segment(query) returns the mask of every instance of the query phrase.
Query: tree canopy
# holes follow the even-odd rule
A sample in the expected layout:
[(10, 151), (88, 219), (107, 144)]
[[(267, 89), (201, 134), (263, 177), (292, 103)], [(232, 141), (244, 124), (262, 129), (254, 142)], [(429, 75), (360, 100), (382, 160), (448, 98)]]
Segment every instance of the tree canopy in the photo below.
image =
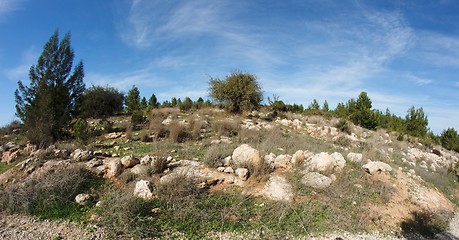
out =
[(209, 84), (209, 93), (210, 97), (220, 104), (223, 104), (230, 112), (239, 112), (243, 110), (250, 110), (258, 108), (263, 98), (261, 87), (257, 81), (257, 77), (253, 74), (236, 71), (227, 76), (224, 80), (213, 78), (210, 79)]

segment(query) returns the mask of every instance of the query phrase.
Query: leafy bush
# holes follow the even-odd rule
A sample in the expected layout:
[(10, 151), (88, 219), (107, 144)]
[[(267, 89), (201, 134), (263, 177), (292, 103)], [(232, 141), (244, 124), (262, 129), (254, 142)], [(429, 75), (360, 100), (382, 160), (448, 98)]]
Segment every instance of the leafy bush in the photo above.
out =
[(103, 118), (114, 115), (117, 113), (122, 112), (123, 108), (124, 94), (112, 87), (92, 86), (84, 92), (77, 106), (77, 111), (79, 116), (86, 118)]

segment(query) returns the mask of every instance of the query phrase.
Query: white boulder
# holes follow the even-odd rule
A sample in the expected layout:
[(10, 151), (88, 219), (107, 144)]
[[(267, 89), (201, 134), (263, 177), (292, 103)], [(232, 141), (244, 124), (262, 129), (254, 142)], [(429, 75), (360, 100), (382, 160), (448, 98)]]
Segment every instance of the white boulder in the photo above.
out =
[(259, 151), (246, 144), (243, 144), (234, 150), (232, 156), (232, 163), (237, 167), (258, 166), (262, 165), (261, 164), (261, 159)]
[(136, 183), (134, 191), (134, 196), (142, 198), (147, 200), (153, 198), (153, 188), (151, 182), (150, 182), (146, 180), (141, 180)]
[(301, 182), (301, 183), (307, 186), (318, 189), (324, 189), (330, 186), (333, 181), (332, 179), (319, 173), (315, 172), (308, 172), (302, 177)]
[(294, 196), (293, 192), (293, 188), (286, 178), (282, 176), (271, 176), (260, 193), (269, 199), (276, 201), (292, 201)]
[(363, 166), (364, 170), (368, 173), (372, 175), (379, 172), (388, 172), (392, 171), (392, 167), (388, 164), (383, 162), (377, 161), (371, 161), (364, 165)]

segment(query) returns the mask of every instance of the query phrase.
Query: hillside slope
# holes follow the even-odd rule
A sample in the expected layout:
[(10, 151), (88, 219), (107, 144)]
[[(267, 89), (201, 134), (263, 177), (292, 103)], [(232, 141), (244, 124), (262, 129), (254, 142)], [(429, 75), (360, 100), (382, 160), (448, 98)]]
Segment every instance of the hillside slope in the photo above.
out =
[[(44, 150), (25, 144), (11, 142), (2, 145), (1, 202), (3, 214), (2, 234), (5, 239), (13, 230), (25, 237), (26, 229), (36, 229), (27, 233), (33, 236), (58, 236), (72, 240), (76, 234), (98, 239), (118, 237), (151, 238), (176, 238), (177, 234), (185, 238), (198, 238), (261, 239), (308, 238), (325, 234), (325, 239), (373, 239), (404, 238), (409, 239), (432, 238), (443, 231), (443, 237), (454, 236), (455, 232), (445, 233), (459, 203), (459, 185), (454, 170), (459, 160), (459, 154), (436, 146), (424, 146), (411, 137), (399, 142), (396, 134), (383, 131), (369, 131), (337, 119), (290, 114), (274, 119), (266, 113), (256, 112), (245, 115), (230, 115), (219, 110), (207, 109), (185, 114), (176, 109), (160, 109), (153, 112), (147, 125), (130, 129), (129, 117), (115, 117), (108, 120), (112, 130), (103, 129), (103, 120), (90, 120), (91, 131), (96, 132), (91, 142), (84, 145), (69, 142), (61, 143)], [(67, 231), (62, 228), (67, 222), (44, 222), (9, 213), (26, 213), (50, 219), (67, 219), (82, 223), (68, 228), (81, 229)], [(57, 205), (48, 205), (50, 195), (59, 196), (58, 191), (67, 193)], [(75, 203), (74, 198), (80, 194), (87, 194), (87, 201)], [(74, 179), (85, 179), (86, 170), (97, 179), (86, 182)], [(55, 208), (70, 209), (68, 213), (55, 214)], [(41, 231), (44, 227), (52, 229), (51, 234)], [(20, 227), (18, 221), (30, 227)], [(457, 224), (457, 216), (451, 224)], [(64, 181), (63, 185), (55, 184)]]

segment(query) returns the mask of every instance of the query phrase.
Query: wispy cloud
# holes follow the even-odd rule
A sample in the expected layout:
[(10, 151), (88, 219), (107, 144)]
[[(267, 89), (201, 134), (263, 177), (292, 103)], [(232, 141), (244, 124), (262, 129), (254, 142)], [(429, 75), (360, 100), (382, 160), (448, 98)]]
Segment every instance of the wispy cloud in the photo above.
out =
[(14, 11), (20, 8), (20, 7), (24, 1), (25, 0), (0, 0), (0, 17), (7, 13)]
[(430, 79), (419, 77), (412, 74), (407, 74), (407, 77), (412, 80), (416, 83), (416, 85), (420, 86), (432, 84), (434, 81)]
[(28, 79), (28, 76), (30, 68), (36, 61), (38, 59), (39, 53), (35, 47), (31, 46), (21, 54), (21, 63), (18, 65), (9, 69), (4, 69), (4, 73), (7, 78), (8, 79), (12, 81), (16, 81), (20, 80), (25, 81)]

